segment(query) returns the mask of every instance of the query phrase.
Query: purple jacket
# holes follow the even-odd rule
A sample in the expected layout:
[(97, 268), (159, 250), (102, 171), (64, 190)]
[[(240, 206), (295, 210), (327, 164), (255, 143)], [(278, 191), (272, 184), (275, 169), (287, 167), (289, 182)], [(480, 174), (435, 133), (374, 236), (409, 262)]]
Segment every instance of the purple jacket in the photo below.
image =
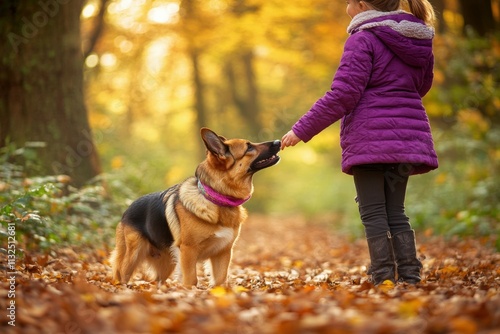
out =
[(437, 155), (434, 149), (430, 126), (421, 98), (429, 91), (433, 78), (433, 66), (432, 39), (435, 31), (413, 15), (403, 11), (383, 12), (370, 10), (356, 15), (347, 29), (350, 35), (345, 44), (343, 55), (330, 90), (312, 106), (310, 110), (291, 128), (302, 141), (306, 142), (331, 124), (341, 119), (342, 171), (348, 174), (352, 174), (351, 168), (356, 165), (378, 163), (407, 163), (411, 165), (411, 174), (425, 173), (438, 167)]

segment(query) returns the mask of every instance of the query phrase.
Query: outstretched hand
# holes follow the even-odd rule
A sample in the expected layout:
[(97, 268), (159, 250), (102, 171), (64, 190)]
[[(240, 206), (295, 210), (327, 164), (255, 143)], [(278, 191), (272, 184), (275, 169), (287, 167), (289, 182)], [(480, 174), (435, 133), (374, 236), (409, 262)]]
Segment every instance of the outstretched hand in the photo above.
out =
[(283, 150), (287, 147), (290, 146), (294, 146), (302, 140), (298, 137), (296, 135), (293, 131), (294, 130), (291, 130), (283, 136), (281, 140), (281, 150)]

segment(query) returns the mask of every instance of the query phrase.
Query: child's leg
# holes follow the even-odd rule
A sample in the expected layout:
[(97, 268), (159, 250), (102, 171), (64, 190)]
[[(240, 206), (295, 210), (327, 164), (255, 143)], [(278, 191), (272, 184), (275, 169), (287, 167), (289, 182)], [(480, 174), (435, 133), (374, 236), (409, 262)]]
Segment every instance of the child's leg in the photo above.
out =
[(399, 281), (415, 284), (421, 281), (420, 272), (422, 266), (421, 262), (417, 259), (415, 236), (414, 232), (411, 228), (408, 217), (406, 216), (404, 205), (408, 176), (406, 175), (404, 165), (398, 165), (388, 169), (385, 174), (385, 178), (386, 188), (385, 192), (386, 196), (386, 206), (389, 226), (391, 230), (394, 253), (397, 266), (398, 280)]
[(365, 229), (366, 238), (369, 238), (381, 235), (385, 235), (390, 229), (387, 215), (385, 193), (384, 178), (385, 180), (384, 170), (382, 165), (362, 165), (353, 168), (353, 174), (357, 195), (357, 199), (360, 216)]
[(395, 234), (399, 232), (411, 230), (409, 219), (405, 213), (405, 198), (408, 179), (408, 175), (405, 175), (405, 172), (400, 165), (387, 165), (384, 174), (385, 192), (386, 208), (388, 223), (391, 233), (391, 234)]
[(386, 280), (395, 281), (395, 265), (390, 232), (387, 217), (384, 184), (384, 169), (382, 165), (365, 165), (352, 168), (357, 194), (357, 200), (361, 219), (365, 229), (371, 262), (368, 272), (372, 277), (372, 281), (376, 286)]

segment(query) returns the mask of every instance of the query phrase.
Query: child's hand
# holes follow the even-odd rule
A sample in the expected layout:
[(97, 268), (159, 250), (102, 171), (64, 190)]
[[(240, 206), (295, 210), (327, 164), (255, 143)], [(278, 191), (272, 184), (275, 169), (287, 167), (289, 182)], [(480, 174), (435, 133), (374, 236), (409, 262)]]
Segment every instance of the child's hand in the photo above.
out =
[(291, 130), (283, 136), (281, 142), (281, 150), (283, 150), (287, 147), (290, 146), (294, 146), (302, 140), (298, 137), (296, 135), (293, 131), (294, 130)]

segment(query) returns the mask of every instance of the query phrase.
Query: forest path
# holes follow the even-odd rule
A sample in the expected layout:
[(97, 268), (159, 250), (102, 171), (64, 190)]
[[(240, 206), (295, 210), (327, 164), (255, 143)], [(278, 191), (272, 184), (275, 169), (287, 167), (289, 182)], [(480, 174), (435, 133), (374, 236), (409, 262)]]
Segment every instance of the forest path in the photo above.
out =
[(419, 254), (424, 257), (423, 283), (416, 287), (400, 285), (376, 288), (367, 282), (366, 267), (369, 261), (365, 240), (352, 240), (336, 234), (334, 227), (307, 223), (304, 219), (250, 215), (235, 248), (229, 279), (232, 288), (207, 288), (206, 278), (200, 279), (200, 289), (184, 289), (177, 282), (169, 280), (160, 288), (139, 278), (129, 287), (112, 284), (107, 259), (109, 250), (95, 250), (84, 252), (68, 249), (60, 249), (52, 255), (31, 255), (17, 260), (15, 275), (10, 274), (6, 255), (2, 254), (2, 277), (0, 307), (3, 313), (0, 330), (4, 333), (284, 333), (500, 333), (500, 254), (485, 245), (486, 241), (473, 239), (449, 241), (436, 237), (419, 237)]

